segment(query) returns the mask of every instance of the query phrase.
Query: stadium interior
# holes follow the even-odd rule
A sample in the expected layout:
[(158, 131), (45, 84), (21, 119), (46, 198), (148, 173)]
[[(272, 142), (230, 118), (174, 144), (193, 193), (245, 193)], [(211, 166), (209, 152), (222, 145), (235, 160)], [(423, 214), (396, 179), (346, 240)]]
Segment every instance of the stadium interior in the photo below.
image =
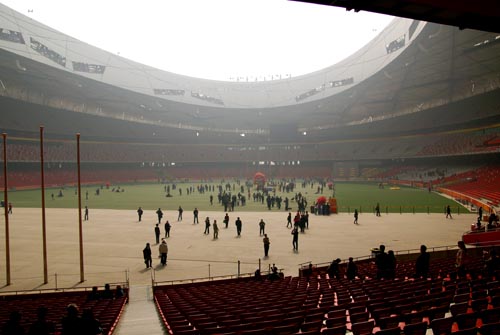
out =
[[(341, 1), (302, 1), (399, 16), (378, 38), (347, 60), (313, 74), (261, 83), (208, 81), (147, 69), (88, 45), (75, 44), (74, 50), (64, 51), (56, 41), (62, 36), (0, 4), (0, 131), (6, 135), (8, 145), (2, 163), (8, 157), (8, 180), (0, 176), (2, 190), (8, 181), (9, 191), (40, 189), (39, 126), (44, 125), (45, 187), (75, 186), (77, 182), (75, 133), (81, 134), (82, 185), (173, 182), (178, 181), (248, 180), (261, 171), (271, 180), (309, 180), (382, 183), (428, 189), (475, 209), (482, 207), (485, 215), (499, 214), (500, 197), (500, 13), (494, 1), (459, 2), (451, 1)], [(433, 250), (431, 267), (426, 278), (412, 278), (418, 251), (397, 253), (398, 265), (395, 279), (378, 280), (373, 256), (356, 255), (358, 277), (354, 280), (328, 275), (328, 265), (319, 259), (299, 266), (275, 280), (255, 278), (254, 273), (170, 282), (157, 281), (135, 288), (127, 279), (116, 281), (125, 290), (111, 299), (89, 299), (89, 287), (81, 285), (64, 289), (10, 289), (8, 284), (0, 289), (0, 327), (7, 323), (14, 309), (22, 312), (26, 330), (41, 304), (51, 307), (46, 318), (57, 325), (52, 334), (62, 334), (61, 320), (70, 302), (92, 311), (103, 327), (102, 334), (144, 334), (146, 328), (120, 325), (124, 317), (140, 319), (140, 312), (129, 312), (154, 301), (154, 314), (161, 326), (161, 334), (271, 334), (406, 335), (419, 334), (500, 334), (500, 268), (485, 274), (484, 261), (490, 247), (471, 247), (468, 275), (460, 277), (455, 266), (456, 246)], [(149, 303), (128, 300), (133, 290), (150, 289)], [(339, 269), (344, 275), (348, 263), (343, 259)], [(2, 254), (9, 247), (1, 245)], [(7, 202), (3, 202), (7, 218)], [(129, 82), (136, 75), (138, 82)]]

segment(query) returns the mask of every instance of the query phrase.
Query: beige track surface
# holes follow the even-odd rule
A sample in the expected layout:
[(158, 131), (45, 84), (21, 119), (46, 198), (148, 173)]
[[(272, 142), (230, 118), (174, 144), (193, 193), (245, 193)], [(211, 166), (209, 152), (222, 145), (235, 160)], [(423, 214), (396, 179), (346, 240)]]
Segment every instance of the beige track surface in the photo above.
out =
[[(358, 226), (354, 225), (352, 215), (344, 214), (325, 216), (311, 215), (309, 229), (299, 236), (299, 252), (293, 253), (291, 230), (286, 228), (286, 212), (230, 212), (230, 222), (228, 230), (223, 227), (223, 212), (200, 212), (200, 224), (193, 226), (191, 209), (185, 209), (183, 222), (177, 222), (177, 211), (165, 212), (161, 227), (163, 235), (163, 224), (167, 219), (172, 223), (171, 236), (167, 241), (169, 246), (168, 263), (166, 267), (160, 267), (153, 229), (157, 219), (154, 211), (145, 211), (142, 223), (138, 223), (136, 211), (114, 210), (90, 210), (90, 221), (83, 221), (84, 261), (84, 282), (80, 284), (80, 272), (78, 228), (78, 213), (76, 209), (48, 209), (46, 213), (47, 222), (48, 284), (43, 285), (43, 271), (41, 209), (16, 208), (10, 217), (11, 285), (6, 287), (5, 244), (5, 217), (0, 217), (0, 291), (23, 290), (50, 288), (57, 287), (68, 287), (102, 285), (107, 282), (125, 281), (125, 271), (129, 270), (131, 284), (146, 284), (151, 282), (151, 272), (145, 268), (141, 254), (146, 242), (150, 242), (153, 250), (153, 264), (156, 281), (167, 281), (234, 274), (238, 272), (237, 261), (241, 261), (240, 273), (253, 272), (258, 266), (258, 259), (262, 258), (262, 266), (266, 269), (273, 262), (288, 275), (297, 275), (300, 263), (308, 262), (319, 263), (328, 262), (337, 257), (343, 259), (370, 255), (370, 249), (384, 243), (387, 250), (418, 249), (422, 243), (429, 247), (454, 245), (475, 220), (475, 214), (459, 215), (450, 220), (439, 214), (389, 214), (378, 218), (372, 214), (361, 214)], [(258, 224), (262, 217), (266, 223), (266, 231), (271, 241), (269, 258), (263, 259), (263, 247)], [(217, 220), (220, 229), (218, 240), (203, 234), (205, 216)], [(237, 239), (234, 221), (239, 215), (243, 222), (242, 236)]]

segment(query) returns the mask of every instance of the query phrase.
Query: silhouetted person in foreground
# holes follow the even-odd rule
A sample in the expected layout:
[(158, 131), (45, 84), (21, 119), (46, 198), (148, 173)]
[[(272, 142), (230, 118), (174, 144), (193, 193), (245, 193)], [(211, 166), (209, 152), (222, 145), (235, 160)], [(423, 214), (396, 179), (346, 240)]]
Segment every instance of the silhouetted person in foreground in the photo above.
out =
[(330, 279), (337, 278), (335, 279), (340, 279), (340, 268), (339, 266), (341, 261), (340, 258), (337, 258), (331, 263), (328, 269), (328, 272)]
[(349, 280), (354, 280), (356, 277), (358, 273), (357, 265), (354, 262), (352, 257), (350, 257), (347, 266), (346, 275)]
[(61, 323), (62, 325), (62, 335), (87, 335), (83, 333), (82, 322), (81, 318), (78, 315), (78, 308), (76, 304), (69, 304), (66, 309), (67, 315), (63, 318)]
[(386, 278), (387, 262), (387, 255), (385, 252), (385, 245), (380, 245), (379, 248), (379, 252), (376, 257), (375, 259), (375, 263), (377, 267), (377, 279), (379, 279)]
[(2, 328), (2, 334), (5, 335), (24, 335), (25, 333), (24, 329), (21, 325), (21, 315), (18, 311), (14, 311), (12, 312), (11, 312), (9, 320), (6, 322)]
[(421, 245), (420, 250), (420, 254), (417, 259), (415, 265), (415, 278), (424, 278), (424, 279), (428, 277), (429, 268), (430, 264), (430, 254), (426, 251), (427, 249), (425, 245)]
[(81, 319), (82, 327), (82, 334), (89, 335), (91, 335), (102, 334), (102, 330), (100, 322), (95, 318), (93, 314), (92, 309), (88, 308), (87, 308), (83, 311)]
[(37, 320), (32, 323), (28, 334), (31, 335), (47, 335), (54, 334), (55, 330), (55, 324), (52, 322), (46, 320), (47, 312), (48, 314), (48, 310), (45, 306), (40, 306), (37, 310)]

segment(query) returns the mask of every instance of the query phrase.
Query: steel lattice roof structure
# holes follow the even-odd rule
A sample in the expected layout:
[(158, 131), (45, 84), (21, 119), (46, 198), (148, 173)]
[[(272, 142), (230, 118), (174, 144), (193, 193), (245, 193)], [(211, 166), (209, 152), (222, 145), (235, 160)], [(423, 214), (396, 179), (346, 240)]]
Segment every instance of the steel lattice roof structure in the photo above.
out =
[(471, 113), (470, 120), (498, 116), (500, 73), (500, 35), (494, 32), (466, 29), (416, 20), (396, 19), (372, 41), (348, 58), (325, 69), (299, 77), (258, 83), (213, 81), (183, 76), (151, 68), (103, 51), (65, 35), (0, 5), (0, 74), (1, 84), (0, 95), (22, 101), (96, 116), (170, 128), (209, 132), (264, 135), (269, 134), (270, 125), (284, 123), (293, 125), (300, 133), (305, 132), (312, 135), (344, 127), (380, 122), (420, 113), (487, 94), (490, 98), (479, 115)]

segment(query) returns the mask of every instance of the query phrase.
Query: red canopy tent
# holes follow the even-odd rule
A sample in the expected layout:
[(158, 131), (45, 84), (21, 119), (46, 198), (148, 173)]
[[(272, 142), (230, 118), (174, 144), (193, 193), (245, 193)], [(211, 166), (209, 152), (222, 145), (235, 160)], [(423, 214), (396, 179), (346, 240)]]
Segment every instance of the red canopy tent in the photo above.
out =
[(326, 203), (327, 201), (326, 197), (325, 196), (321, 196), (317, 198), (316, 202), (318, 205), (322, 205)]
[(266, 182), (266, 177), (263, 173), (259, 172), (257, 172), (254, 176), (254, 184), (256, 184), (260, 186), (264, 186)]

